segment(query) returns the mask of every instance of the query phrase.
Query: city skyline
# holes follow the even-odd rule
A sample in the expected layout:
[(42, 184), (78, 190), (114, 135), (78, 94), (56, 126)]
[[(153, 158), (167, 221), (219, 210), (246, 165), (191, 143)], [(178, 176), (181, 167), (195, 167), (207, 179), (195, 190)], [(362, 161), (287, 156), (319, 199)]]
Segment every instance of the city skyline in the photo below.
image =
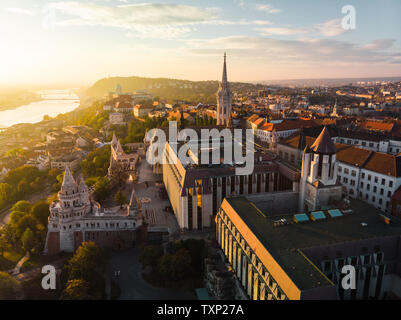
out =
[[(400, 76), (401, 50), (400, 36), (397, 32), (401, 25), (399, 17), (401, 3), (394, 1), (380, 3), (352, 2), (356, 12), (356, 29), (347, 31), (341, 27), (342, 14), (341, 9), (348, 2), (305, 1), (300, 4), (293, 1), (202, 1), (149, 1), (145, 3), (127, 0), (89, 1), (37, 1), (19, 0), (0, 4), (0, 30), (6, 48), (0, 52), (0, 84), (53, 83), (71, 83), (89, 86), (99, 79), (109, 76), (128, 76), (161, 77), (195, 80), (218, 80), (220, 76), (219, 69), (223, 52), (227, 52), (231, 81), (252, 81), (319, 78), (375, 77)], [(381, 21), (380, 28), (376, 28), (376, 21)]]

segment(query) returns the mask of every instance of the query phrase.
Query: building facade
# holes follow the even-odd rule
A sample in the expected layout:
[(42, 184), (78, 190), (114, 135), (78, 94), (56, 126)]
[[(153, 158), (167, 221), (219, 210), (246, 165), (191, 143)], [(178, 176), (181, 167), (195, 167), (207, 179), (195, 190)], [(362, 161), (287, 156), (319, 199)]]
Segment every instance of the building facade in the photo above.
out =
[(106, 246), (118, 249), (127, 248), (134, 246), (137, 239), (137, 230), (141, 228), (143, 219), (140, 213), (140, 204), (137, 200), (133, 190), (129, 204), (125, 210), (105, 209), (92, 199), (91, 194), (84, 181), (77, 183), (73, 177), (67, 166), (64, 176), (64, 178), (61, 188), (58, 194), (58, 199), (51, 203), (50, 208), (50, 215), (48, 221), (48, 229), (45, 246), (44, 250), (45, 254), (55, 254), (61, 252), (74, 252), (83, 241), (93, 241), (101, 246)]
[[(359, 201), (352, 203), (349, 210), (334, 209), (293, 215), (297, 203), (292, 200), (290, 193), (283, 193), (279, 195), (264, 196), (258, 195), (228, 198), (224, 200), (216, 217), (216, 239), (235, 275), (238, 283), (247, 297), (253, 300), (327, 300), (383, 299), (394, 297), (401, 297), (401, 272), (397, 266), (401, 260), (400, 248), (401, 230), (400, 221), (381, 219), (376, 209)], [(346, 289), (341, 285), (344, 274), (341, 269), (345, 264), (355, 267), (355, 289)]]

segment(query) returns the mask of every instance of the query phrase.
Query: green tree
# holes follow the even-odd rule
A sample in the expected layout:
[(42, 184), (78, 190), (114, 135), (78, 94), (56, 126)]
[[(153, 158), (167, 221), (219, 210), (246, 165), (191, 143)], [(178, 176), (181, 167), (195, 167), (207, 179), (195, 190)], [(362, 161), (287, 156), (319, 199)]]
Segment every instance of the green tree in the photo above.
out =
[(37, 244), (37, 242), (34, 234), (30, 228), (27, 228), (23, 234), (21, 238), (22, 246), (25, 252), (31, 252)]
[(18, 211), (22, 212), (27, 213), (31, 210), (31, 203), (25, 200), (22, 200), (17, 202), (12, 206), (11, 211)]
[(102, 177), (98, 179), (94, 186), (94, 193), (97, 201), (102, 201), (106, 199), (109, 194), (111, 190), (111, 185), (109, 180), (105, 177)]
[(39, 221), (33, 215), (29, 214), (25, 214), (22, 218), (19, 219), (15, 226), (15, 231), (18, 238), (20, 238), (28, 227), (30, 229), (35, 233), (38, 229)]
[(93, 277), (94, 271), (98, 269), (103, 265), (103, 259), (101, 251), (99, 247), (93, 242), (89, 241), (90, 242), (83, 242), (77, 250), (74, 255), (69, 261), (65, 268), (67, 269), (68, 279), (83, 279), (90, 282)]
[(66, 287), (63, 291), (61, 297), (62, 300), (87, 300), (91, 298), (91, 297), (88, 293), (89, 289), (89, 285), (88, 282), (82, 279), (72, 279), (67, 282)]
[(114, 198), (115, 203), (121, 206), (119, 207), (121, 208), (126, 202), (127, 204), (127, 198), (123, 191), (120, 189), (119, 189), (116, 194)]
[(30, 213), (44, 226), (46, 226), (48, 221), (49, 213), (50, 215), (49, 209), (49, 205), (47, 202), (43, 201), (38, 201), (33, 205)]
[(0, 183), (0, 208), (1, 208), (5, 207), (8, 203), (12, 202), (15, 198), (15, 193), (13, 188), (10, 184), (6, 183)]
[(10, 214), (10, 226), (11, 226), (15, 228), (22, 217), (24, 217), (27, 213), (20, 211), (12, 211)]
[(18, 282), (9, 274), (5, 272), (0, 272), (0, 300), (15, 299), (15, 292), (17, 288), (18, 284)]
[(170, 278), (174, 280), (181, 280), (185, 278), (188, 274), (190, 270), (191, 264), (191, 257), (189, 253), (186, 249), (183, 248), (178, 250), (172, 254), (166, 254), (161, 257), (158, 268), (160, 274), (166, 278)]
[(141, 248), (139, 258), (143, 265), (148, 266), (153, 266), (151, 267), (157, 266), (158, 262), (162, 255), (162, 251), (161, 250), (158, 246), (152, 245), (146, 245)]
[(4, 253), (9, 247), (9, 243), (5, 234), (4, 235), (4, 231), (1, 229), (0, 230), (0, 256), (3, 257), (4, 257)]

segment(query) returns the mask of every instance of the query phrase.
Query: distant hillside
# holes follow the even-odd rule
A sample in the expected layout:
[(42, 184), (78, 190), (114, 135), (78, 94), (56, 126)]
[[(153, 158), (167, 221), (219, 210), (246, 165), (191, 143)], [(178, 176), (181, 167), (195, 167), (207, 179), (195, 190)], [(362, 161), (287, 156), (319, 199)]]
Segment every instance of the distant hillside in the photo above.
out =
[[(102, 98), (111, 91), (115, 91), (118, 84), (120, 84), (123, 92), (132, 92), (140, 90), (146, 91), (161, 99), (165, 99), (171, 103), (177, 100), (183, 100), (193, 104), (199, 102), (212, 104), (216, 103), (216, 93), (218, 89), (218, 81), (198, 81), (180, 80), (164, 78), (123, 77), (112, 77), (99, 80), (91, 87), (87, 90), (86, 94), (93, 98)], [(249, 83), (231, 83), (232, 90), (235, 92), (243, 92), (263, 88), (263, 86)]]

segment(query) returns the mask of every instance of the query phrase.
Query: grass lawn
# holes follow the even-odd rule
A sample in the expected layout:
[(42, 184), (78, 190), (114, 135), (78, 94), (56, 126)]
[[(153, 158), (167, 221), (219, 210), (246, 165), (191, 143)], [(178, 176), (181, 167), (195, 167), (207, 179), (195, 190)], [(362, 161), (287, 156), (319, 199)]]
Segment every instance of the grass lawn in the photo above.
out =
[(13, 251), (5, 251), (3, 255), (4, 256), (0, 256), (0, 271), (8, 270), (14, 268), (17, 263), (23, 256), (23, 255), (24, 254)]

